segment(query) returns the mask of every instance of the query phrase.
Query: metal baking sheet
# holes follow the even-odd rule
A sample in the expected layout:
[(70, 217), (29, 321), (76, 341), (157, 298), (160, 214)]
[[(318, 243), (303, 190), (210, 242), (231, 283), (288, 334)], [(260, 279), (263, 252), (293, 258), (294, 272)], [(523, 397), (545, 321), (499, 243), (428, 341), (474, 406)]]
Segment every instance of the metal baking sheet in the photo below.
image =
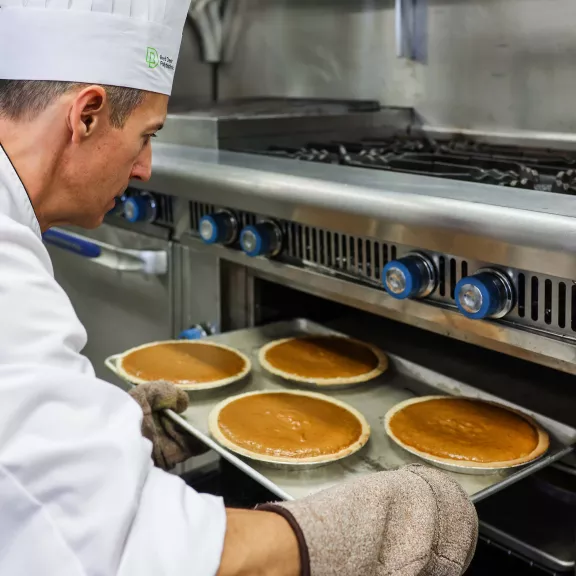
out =
[[(338, 334), (338, 332), (307, 320), (300, 319), (232, 332), (211, 337), (209, 339), (234, 347), (248, 355), (253, 363), (253, 371), (246, 380), (217, 390), (193, 393), (188, 410), (181, 417), (168, 411), (170, 417), (188, 431), (279, 497), (286, 500), (300, 498), (363, 474), (393, 469), (409, 463), (424, 462), (396, 445), (386, 434), (383, 423), (386, 412), (397, 403), (415, 396), (441, 394), (464, 396), (496, 401), (522, 410), (536, 419), (550, 434), (550, 448), (545, 456), (522, 468), (485, 475), (476, 475), (448, 472), (476, 502), (533, 473), (570, 453), (576, 440), (575, 429), (529, 411), (472, 387), (390, 354), (390, 370), (377, 379), (355, 388), (337, 391), (325, 390), (326, 394), (348, 403), (364, 414), (373, 429), (366, 447), (356, 454), (333, 464), (307, 470), (279, 470), (266, 465), (240, 458), (219, 445), (210, 437), (208, 429), (208, 416), (213, 407), (227, 397), (250, 391), (263, 390), (298, 389), (298, 386), (269, 374), (260, 367), (258, 360), (258, 350), (270, 340), (309, 334)], [(113, 361), (106, 364), (113, 370)]]

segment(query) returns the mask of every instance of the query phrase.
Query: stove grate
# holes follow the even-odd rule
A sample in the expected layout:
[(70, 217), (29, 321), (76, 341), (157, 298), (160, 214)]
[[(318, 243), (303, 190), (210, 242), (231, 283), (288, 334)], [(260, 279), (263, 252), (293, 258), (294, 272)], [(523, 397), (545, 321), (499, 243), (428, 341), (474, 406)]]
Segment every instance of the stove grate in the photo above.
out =
[(534, 149), (512, 146), (494, 145), (459, 139), (437, 142), (427, 138), (418, 139), (401, 137), (382, 140), (368, 139), (355, 142), (311, 142), (304, 147), (296, 148), (272, 146), (263, 150), (242, 150), (247, 152), (304, 161), (344, 165), (352, 167), (415, 174), (517, 188), (576, 195), (576, 155), (545, 149)]

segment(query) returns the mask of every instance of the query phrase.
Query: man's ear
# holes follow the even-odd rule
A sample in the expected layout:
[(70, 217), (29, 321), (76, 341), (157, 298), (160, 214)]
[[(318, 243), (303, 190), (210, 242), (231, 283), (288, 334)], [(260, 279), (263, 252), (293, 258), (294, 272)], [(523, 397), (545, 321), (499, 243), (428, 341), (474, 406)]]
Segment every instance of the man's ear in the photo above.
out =
[(68, 117), (69, 128), (71, 132), (73, 142), (77, 144), (90, 137), (100, 128), (104, 127), (107, 123), (107, 95), (105, 90), (102, 86), (94, 85), (83, 89), (75, 95), (71, 105)]

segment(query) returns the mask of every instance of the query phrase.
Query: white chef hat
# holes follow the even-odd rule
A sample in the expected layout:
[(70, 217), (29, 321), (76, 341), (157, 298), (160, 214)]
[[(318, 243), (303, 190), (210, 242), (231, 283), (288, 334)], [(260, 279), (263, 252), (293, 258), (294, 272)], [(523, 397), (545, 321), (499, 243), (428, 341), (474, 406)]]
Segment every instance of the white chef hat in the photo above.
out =
[(185, 21), (191, 0), (0, 0), (0, 79), (23, 80), (49, 80), (103, 84), (140, 89), (170, 95)]

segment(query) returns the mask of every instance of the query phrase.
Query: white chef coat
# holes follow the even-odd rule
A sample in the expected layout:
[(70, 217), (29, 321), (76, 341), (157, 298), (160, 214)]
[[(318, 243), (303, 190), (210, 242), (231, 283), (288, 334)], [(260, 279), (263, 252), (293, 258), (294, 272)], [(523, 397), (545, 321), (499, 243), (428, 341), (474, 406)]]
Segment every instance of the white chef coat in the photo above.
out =
[(178, 478), (153, 467), (150, 443), (141, 437), (141, 409), (124, 391), (96, 378), (90, 362), (80, 354), (87, 337), (65, 293), (55, 281), (49, 256), (42, 242), (38, 223), (26, 191), (8, 158), (0, 146), (0, 574), (4, 576), (215, 576), (222, 552), (226, 521), (222, 499), (196, 493)]

